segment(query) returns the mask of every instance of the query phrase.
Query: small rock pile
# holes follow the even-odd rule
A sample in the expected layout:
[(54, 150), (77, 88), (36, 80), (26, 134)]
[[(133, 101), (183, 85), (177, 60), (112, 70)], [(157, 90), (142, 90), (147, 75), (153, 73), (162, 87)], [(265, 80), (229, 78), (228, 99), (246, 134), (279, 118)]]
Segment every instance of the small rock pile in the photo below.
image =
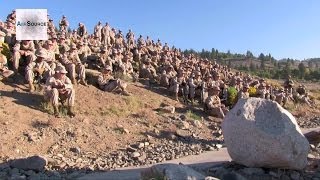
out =
[(304, 117), (297, 118), (297, 121), (300, 127), (303, 128), (315, 128), (320, 126), (320, 118), (319, 116), (315, 116), (307, 119)]

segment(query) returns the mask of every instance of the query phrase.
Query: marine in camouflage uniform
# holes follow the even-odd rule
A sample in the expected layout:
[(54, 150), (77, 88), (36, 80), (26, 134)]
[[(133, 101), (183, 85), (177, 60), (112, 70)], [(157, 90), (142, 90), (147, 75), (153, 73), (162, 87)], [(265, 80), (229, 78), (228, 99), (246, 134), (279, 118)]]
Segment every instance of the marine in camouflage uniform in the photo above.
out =
[(55, 74), (47, 79), (45, 89), (44, 99), (50, 101), (54, 108), (54, 114), (56, 117), (60, 117), (59, 108), (58, 109), (59, 101), (67, 101), (68, 105), (68, 115), (72, 117), (76, 116), (75, 115), (74, 109), (75, 97), (75, 91), (71, 82), (71, 81), (66, 75), (67, 72), (63, 66), (58, 66), (55, 70)]
[(65, 67), (67, 68), (69, 73), (70, 73), (70, 77), (73, 84), (75, 84), (77, 83), (76, 79), (76, 75), (78, 75), (79, 80), (80, 78), (80, 83), (86, 86), (87, 84), (85, 80), (85, 67), (82, 63), (79, 57), (77, 52), (77, 48), (75, 44), (72, 44), (71, 47), (70, 51), (62, 58), (62, 62)]
[(109, 92), (113, 92), (119, 90), (121, 94), (129, 96), (130, 95), (126, 90), (127, 84), (119, 79), (116, 79), (111, 75), (112, 69), (110, 66), (105, 66), (107, 67), (102, 68), (101, 73), (98, 78), (98, 83), (101, 90)]
[(12, 61), (13, 59), (13, 70), (16, 72), (18, 72), (20, 62), (22, 59), (22, 64), (26, 65), (33, 61), (35, 58), (35, 52), (36, 50), (33, 41), (28, 40), (24, 40), (20, 43), (18, 43), (13, 47), (14, 51)]
[(67, 32), (69, 24), (69, 23), (66, 18), (67, 17), (63, 15), (62, 18), (59, 23), (60, 31), (63, 32)]
[(25, 69), (26, 73), (25, 72), (25, 77), (27, 81), (29, 84), (29, 91), (32, 92), (35, 90), (33, 83), (34, 83), (35, 78), (37, 78), (39, 82), (40, 81), (44, 81), (45, 82), (48, 77), (52, 74), (55, 74), (51, 72), (50, 73), (51, 69), (50, 67), (44, 59), (47, 58), (46, 53), (44, 50), (42, 50), (36, 54), (37, 58), (36, 60), (28, 64)]
[(228, 112), (228, 110), (223, 104), (222, 105), (219, 97), (220, 89), (220, 88), (216, 86), (214, 86), (208, 89), (209, 93), (209, 95), (205, 102), (205, 112), (212, 116), (220, 118), (224, 118), (226, 113)]
[(3, 48), (3, 46), (1, 42), (0, 43), (0, 76), (2, 76), (6, 78), (10, 77), (14, 72), (8, 69), (7, 64), (7, 60), (6, 56), (4, 56), (1, 52)]

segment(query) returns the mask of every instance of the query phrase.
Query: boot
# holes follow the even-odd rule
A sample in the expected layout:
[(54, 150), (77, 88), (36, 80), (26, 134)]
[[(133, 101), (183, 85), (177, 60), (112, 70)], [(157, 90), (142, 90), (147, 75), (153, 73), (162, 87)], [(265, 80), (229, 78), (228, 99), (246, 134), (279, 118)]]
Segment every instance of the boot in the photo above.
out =
[(82, 85), (87, 86), (88, 86), (87, 82), (83, 79), (81, 79), (80, 82)]
[(174, 97), (176, 101), (178, 101), (179, 103), (178, 93), (175, 93), (175, 97)]
[(56, 118), (60, 118), (61, 116), (60, 115), (58, 106), (54, 106), (54, 115)]
[(70, 81), (72, 81), (72, 84), (76, 85), (77, 84), (77, 80), (74, 78)]
[(121, 92), (123, 93), (122, 94), (125, 96), (130, 96), (131, 94), (125, 90)]
[(35, 88), (32, 82), (29, 82), (29, 90), (30, 92), (34, 92), (35, 90)]
[(74, 107), (73, 106), (69, 106), (68, 113), (69, 116), (71, 117), (75, 117)]

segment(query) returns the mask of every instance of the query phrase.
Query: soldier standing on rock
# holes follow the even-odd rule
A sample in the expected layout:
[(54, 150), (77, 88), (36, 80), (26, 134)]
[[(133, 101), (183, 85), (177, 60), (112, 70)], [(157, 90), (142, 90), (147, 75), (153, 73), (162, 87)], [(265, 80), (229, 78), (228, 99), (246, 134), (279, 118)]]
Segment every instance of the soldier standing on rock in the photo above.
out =
[(69, 26), (69, 22), (67, 21), (66, 16), (63, 15), (62, 18), (59, 23), (60, 31), (63, 32), (67, 32), (68, 26)]
[(94, 32), (94, 36), (97, 37), (98, 37), (99, 41), (101, 41), (102, 35), (102, 26), (100, 20), (96, 26), (95, 25)]

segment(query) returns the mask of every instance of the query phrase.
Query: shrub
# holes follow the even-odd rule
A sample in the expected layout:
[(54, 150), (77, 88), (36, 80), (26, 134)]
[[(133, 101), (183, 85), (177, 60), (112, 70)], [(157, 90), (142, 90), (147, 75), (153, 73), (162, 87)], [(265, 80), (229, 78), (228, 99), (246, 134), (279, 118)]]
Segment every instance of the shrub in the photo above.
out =
[(248, 92), (249, 92), (249, 96), (252, 97), (256, 97), (257, 95), (257, 91), (256, 87), (249, 87)]
[(233, 106), (237, 101), (237, 96), (238, 92), (235, 87), (229, 87), (227, 91), (228, 97), (227, 96), (227, 101), (228, 105)]
[(11, 53), (9, 47), (7, 43), (2, 43), (3, 49), (1, 52), (4, 56), (5, 55), (8, 61), (11, 59)]
[(186, 116), (189, 118), (187, 119), (197, 120), (201, 120), (201, 117), (190, 110), (189, 109), (186, 113)]

